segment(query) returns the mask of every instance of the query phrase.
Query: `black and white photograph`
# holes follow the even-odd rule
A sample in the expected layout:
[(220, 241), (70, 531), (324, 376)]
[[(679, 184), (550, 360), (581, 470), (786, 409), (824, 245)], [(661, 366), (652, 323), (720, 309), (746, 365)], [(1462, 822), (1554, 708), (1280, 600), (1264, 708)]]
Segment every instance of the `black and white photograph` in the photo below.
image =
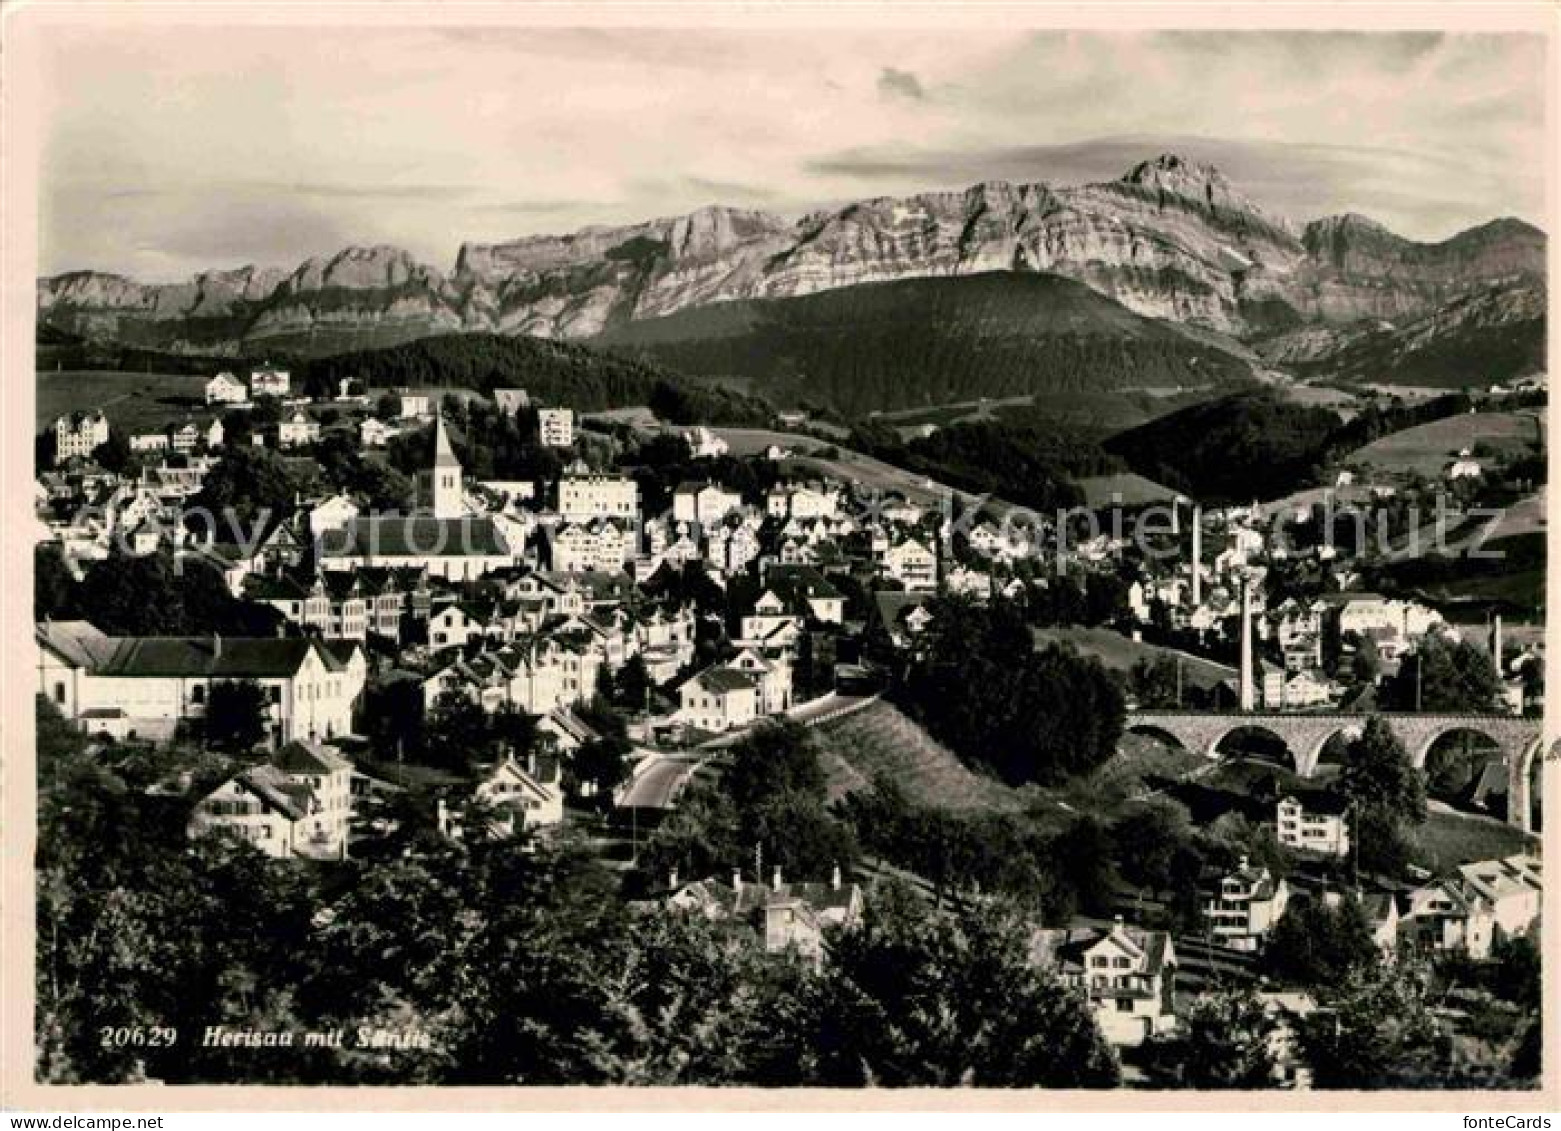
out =
[(345, 1109), (434, 1088), (678, 1090), (667, 1103), (720, 1108), (725, 1089), (773, 1109), (812, 1089), (854, 1106), (906, 1089), (1002, 1091), (1019, 1110), (1048, 1110), (1048, 1098), (1235, 1092), (1248, 1108), (1305, 1108), (1319, 1092), (1517, 1112), (1556, 1103), (1542, 1038), (1547, 645), (1549, 224), (1553, 221), (1557, 10), (1514, 4), (1482, 26), (1263, 26), (1190, 24), (1061, 26), (1039, 5), (980, 20), (910, 8), (505, 9), (86, 6), (12, 11), (8, 134), (6, 388), (8, 541), (20, 546), (7, 600), (6, 867), (22, 871), (5, 923), (7, 983), (27, 999), (23, 1108), (89, 1085), (176, 1099), (190, 1087), (359, 1088)]

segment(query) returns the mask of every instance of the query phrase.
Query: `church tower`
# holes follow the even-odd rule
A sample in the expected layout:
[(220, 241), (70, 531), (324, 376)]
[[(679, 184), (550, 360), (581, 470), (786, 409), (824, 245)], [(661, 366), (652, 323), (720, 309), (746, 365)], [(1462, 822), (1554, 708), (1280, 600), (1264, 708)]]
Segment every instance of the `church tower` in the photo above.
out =
[(465, 514), (462, 486), (462, 467), (450, 443), (442, 413), (436, 413), (435, 444), (432, 466), (426, 474), (433, 515), (438, 518), (457, 518)]

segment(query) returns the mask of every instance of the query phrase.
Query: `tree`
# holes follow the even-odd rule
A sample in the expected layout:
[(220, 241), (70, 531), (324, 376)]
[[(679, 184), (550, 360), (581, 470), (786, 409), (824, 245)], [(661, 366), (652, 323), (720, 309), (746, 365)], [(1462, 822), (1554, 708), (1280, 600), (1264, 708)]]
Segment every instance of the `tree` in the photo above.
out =
[(1347, 897), (1332, 905), (1321, 899), (1298, 899), (1290, 904), (1271, 934), (1263, 956), (1263, 965), (1270, 975), (1286, 984), (1314, 989), (1341, 984), (1354, 969), (1380, 964), (1381, 958), (1358, 900)]
[(34, 548), (34, 620), (69, 619), (76, 614), (76, 582), (65, 561), (63, 550), (58, 543), (39, 543)]
[(870, 898), (861, 926), (836, 938), (820, 991), (816, 1043), (819, 1083), (829, 1086), (1113, 1087), (1120, 1078), (1114, 1050), (1104, 1041), (1084, 998), (1064, 988), (1029, 960), (1030, 929), (1024, 920), (998, 908), (984, 906), (960, 916), (936, 915), (906, 890), (893, 887)]
[(1352, 803), (1356, 814), (1375, 811), (1388, 815), (1402, 822), (1419, 823), (1426, 819), (1426, 806), (1423, 777), (1411, 762), (1404, 747), (1385, 720), (1374, 715), (1367, 722), (1360, 736), (1347, 746), (1345, 762), (1339, 784)]
[(128, 439), (121, 429), (111, 428), (105, 441), (97, 446), (91, 454), (91, 458), (107, 470), (116, 473), (123, 473), (130, 465), (134, 457), (130, 451)]
[(458, 690), (451, 689), (441, 693), (436, 699), (425, 725), (424, 754), (428, 763), (456, 773), (466, 773), (473, 762), (480, 761), (488, 756), (490, 745), (488, 718), (482, 707), (471, 697)]
[(612, 688), (614, 704), (621, 710), (632, 713), (644, 712), (649, 709), (653, 683), (642, 654), (636, 653), (616, 672)]
[(1382, 702), (1391, 709), (1405, 711), (1450, 712), (1489, 712), (1499, 690), (1499, 680), (1487, 651), (1467, 641), (1450, 641), (1436, 634), (1428, 634), (1421, 638), (1414, 652), (1404, 659), (1397, 674), (1382, 686)]
[(208, 744), (219, 749), (235, 752), (248, 751), (263, 741), (267, 733), (267, 714), (268, 704), (265, 690), (254, 679), (217, 681), (210, 684), (205, 715), (205, 736)]
[(1278, 1025), (1251, 987), (1217, 988), (1192, 998), (1181, 1011), (1181, 1026), (1175, 1033), (1154, 1037), (1144, 1045), (1145, 1071), (1157, 1086), (1207, 1090), (1260, 1089), (1274, 1086), (1277, 1067), (1272, 1040)]
[(1412, 962), (1404, 960), (1394, 963), (1371, 963), (1354, 966), (1343, 978), (1320, 994), (1320, 1009), (1299, 1023), (1297, 1038), (1312, 1069), (1314, 1085), (1320, 1088), (1368, 1090), (1401, 1087), (1427, 1087), (1437, 1080), (1443, 1060), (1444, 1035), (1430, 1010), (1428, 971)]
[(1130, 882), (1157, 891), (1171, 887), (1177, 852), (1192, 839), (1191, 815), (1184, 805), (1168, 797), (1156, 797), (1131, 807), (1111, 828), (1111, 837), (1122, 876)]

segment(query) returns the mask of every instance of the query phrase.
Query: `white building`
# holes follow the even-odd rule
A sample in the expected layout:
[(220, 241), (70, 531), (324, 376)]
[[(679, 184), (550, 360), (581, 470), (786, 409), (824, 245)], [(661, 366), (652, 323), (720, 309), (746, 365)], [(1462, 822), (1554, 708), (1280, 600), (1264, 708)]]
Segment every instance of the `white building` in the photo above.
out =
[(84, 620), (40, 624), (35, 631), (38, 690), (84, 731), (166, 741), (181, 723), (202, 720), (212, 684), (228, 681), (254, 681), (267, 698), (266, 722), (279, 742), (308, 737), (328, 738), (351, 733), (354, 709), (366, 678), (359, 651), (353, 664), (318, 640), (298, 638), (155, 637), (109, 637)]
[(574, 442), (574, 417), (573, 410), (568, 408), (543, 408), (538, 411), (540, 441), (545, 445), (555, 447), (570, 447)]
[(676, 522), (696, 523), (703, 527), (713, 526), (728, 514), (742, 506), (742, 498), (739, 493), (714, 483), (687, 482), (678, 486), (673, 495), (673, 517)]
[(278, 425), (278, 446), (285, 449), (302, 446), (318, 442), (321, 432), (320, 423), (302, 410), (297, 410), (289, 417), (282, 420)]
[(1177, 959), (1169, 932), (1126, 927), (1119, 917), (1111, 928), (1055, 929), (1036, 930), (1031, 939), (1030, 956), (1033, 964), (1052, 971), (1059, 981), (1084, 993), (1105, 1039), (1116, 1046), (1137, 1047), (1150, 1037), (1172, 1030), (1176, 1024), (1174, 985)]
[(901, 583), (910, 592), (935, 590), (937, 586), (937, 555), (920, 542), (913, 539), (909, 539), (888, 549), (883, 555), (881, 565), (884, 576)]
[(598, 519), (590, 522), (569, 522), (556, 529), (551, 537), (551, 567), (559, 572), (619, 572), (638, 555), (638, 539), (632, 523), (607, 519)]
[(706, 731), (719, 732), (749, 725), (759, 717), (759, 681), (753, 674), (723, 665), (715, 665), (695, 675), (679, 687), (680, 707), (677, 717), (682, 721)]
[(57, 418), (54, 424), (55, 446), (55, 465), (60, 465), (73, 458), (90, 456), (93, 451), (109, 439), (109, 424), (102, 411), (67, 413)]
[(1347, 801), (1338, 795), (1312, 790), (1304, 794), (1289, 794), (1279, 800), (1276, 813), (1277, 840), (1284, 847), (1333, 857), (1346, 857), (1351, 850), (1347, 814)]
[(223, 371), (215, 375), (205, 386), (204, 392), (206, 404), (240, 404), (248, 401), (249, 393), (248, 387), (231, 372)]
[(255, 397), (267, 396), (280, 398), (288, 395), (290, 387), (290, 372), (276, 367), (268, 363), (252, 370), (250, 376), (250, 392)]
[(270, 761), (242, 771), (227, 780), (197, 803), (186, 828), (191, 839), (220, 830), (235, 833), (268, 855), (280, 858), (303, 856), (319, 859), (340, 859), (346, 857), (352, 808), (350, 763), (336, 753), (312, 743), (290, 742), (277, 751)]
[(701, 424), (686, 431), (683, 435), (694, 458), (713, 458), (726, 454), (729, 450), (728, 442)]
[(603, 518), (637, 521), (639, 514), (639, 488), (635, 481), (625, 476), (571, 472), (561, 477), (558, 488), (558, 511), (564, 521), (578, 523)]

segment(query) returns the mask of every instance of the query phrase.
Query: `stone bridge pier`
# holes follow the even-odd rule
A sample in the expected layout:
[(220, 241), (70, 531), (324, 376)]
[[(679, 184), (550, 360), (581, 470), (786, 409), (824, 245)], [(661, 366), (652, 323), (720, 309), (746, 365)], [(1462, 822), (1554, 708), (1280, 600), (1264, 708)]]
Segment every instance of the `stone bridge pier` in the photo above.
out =
[[(1314, 777), (1325, 745), (1337, 734), (1348, 740), (1359, 736), (1370, 716), (1355, 714), (1303, 714), (1299, 713), (1142, 711), (1128, 713), (1124, 729), (1169, 738), (1189, 750), (1217, 759), (1220, 744), (1236, 730), (1253, 729), (1271, 734), (1286, 745), (1301, 777)], [(1380, 715), (1403, 744), (1417, 768), (1423, 768), (1430, 749), (1443, 736), (1464, 730), (1484, 736), (1496, 745), (1508, 768), (1508, 821), (1527, 831), (1531, 822), (1530, 770), (1541, 743), (1540, 720), (1507, 715), (1388, 713)]]

